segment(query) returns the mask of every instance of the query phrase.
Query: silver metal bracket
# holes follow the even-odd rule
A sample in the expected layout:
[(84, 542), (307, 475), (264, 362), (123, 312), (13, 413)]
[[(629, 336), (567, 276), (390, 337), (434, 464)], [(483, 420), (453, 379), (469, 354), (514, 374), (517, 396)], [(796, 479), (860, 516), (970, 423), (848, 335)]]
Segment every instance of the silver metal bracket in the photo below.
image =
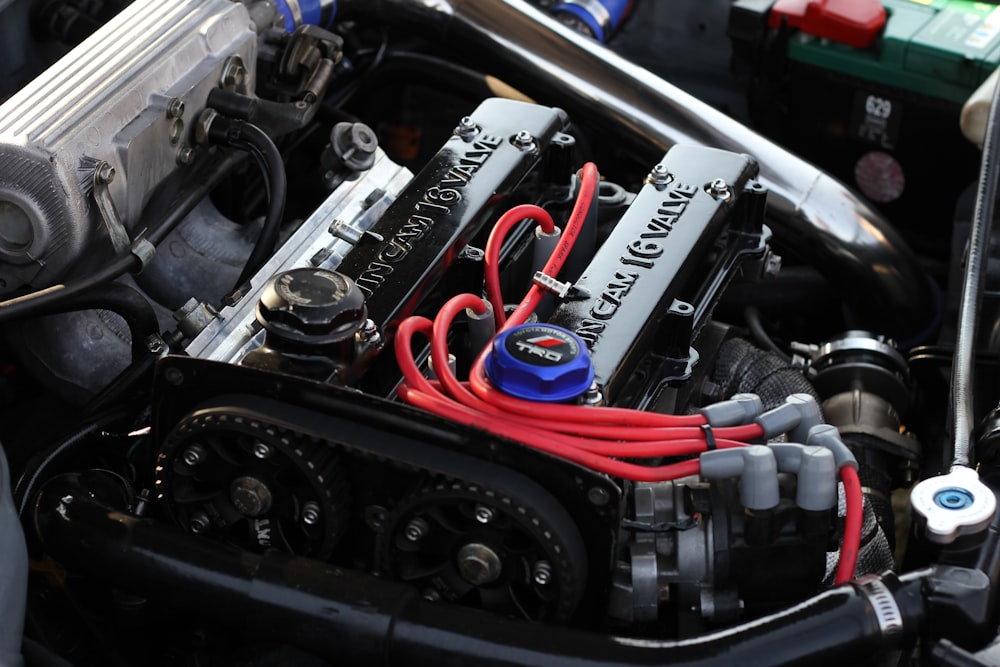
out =
[(115, 175), (115, 170), (108, 162), (100, 162), (95, 168), (93, 178), (93, 196), (116, 254), (121, 254), (129, 250), (132, 244), (131, 240), (122, 222), (110, 192), (109, 184), (113, 182)]

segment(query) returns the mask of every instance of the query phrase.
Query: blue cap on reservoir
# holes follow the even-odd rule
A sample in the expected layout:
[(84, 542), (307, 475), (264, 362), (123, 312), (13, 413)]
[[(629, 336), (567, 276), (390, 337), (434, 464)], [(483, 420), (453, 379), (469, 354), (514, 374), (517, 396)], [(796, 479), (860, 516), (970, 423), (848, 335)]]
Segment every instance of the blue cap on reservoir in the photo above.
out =
[(569, 330), (549, 324), (524, 324), (504, 331), (493, 339), (492, 348), (485, 362), (485, 368), (488, 378), (501, 391), (526, 400), (544, 402), (564, 402), (580, 397), (590, 388), (594, 378), (594, 369), (583, 341)]
[(557, 16), (561, 15), (573, 17), (585, 25), (597, 40), (606, 43), (630, 9), (633, 0), (567, 0), (559, 3), (552, 7), (551, 12)]
[(285, 29), (289, 32), (294, 32), (296, 28), (302, 25), (313, 25), (328, 29), (333, 23), (337, 7), (336, 0), (275, 0), (276, 7), (284, 22)]

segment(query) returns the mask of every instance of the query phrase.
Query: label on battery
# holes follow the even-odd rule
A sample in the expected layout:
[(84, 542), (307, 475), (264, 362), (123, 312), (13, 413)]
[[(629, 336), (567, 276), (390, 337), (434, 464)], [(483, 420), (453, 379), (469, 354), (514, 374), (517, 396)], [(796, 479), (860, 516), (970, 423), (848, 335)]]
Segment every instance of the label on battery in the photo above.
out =
[(992, 11), (972, 33), (965, 41), (965, 45), (974, 48), (983, 48), (989, 44), (1000, 32), (1000, 7)]
[(886, 96), (868, 92), (862, 90), (855, 93), (850, 129), (853, 137), (873, 144), (882, 148), (889, 149), (895, 148), (899, 132), (903, 108), (899, 102)]
[(1000, 8), (995, 8), (992, 4), (973, 2), (951, 3), (936, 15), (920, 33), (920, 41), (948, 49), (971, 49), (985, 54), (995, 46), (1000, 32)]

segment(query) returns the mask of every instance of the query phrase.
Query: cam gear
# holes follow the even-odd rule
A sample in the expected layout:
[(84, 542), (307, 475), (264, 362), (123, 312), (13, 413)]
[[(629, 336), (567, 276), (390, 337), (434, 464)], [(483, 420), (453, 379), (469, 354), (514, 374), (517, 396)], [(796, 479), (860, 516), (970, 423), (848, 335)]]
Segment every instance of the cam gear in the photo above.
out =
[(472, 482), (457, 480), (440, 480), (429, 484), (401, 501), (390, 517), (383, 539), (384, 569), (399, 580), (418, 585), (426, 599), (440, 599), (534, 620), (565, 622), (571, 617), (580, 599), (586, 581), (587, 555), (579, 533), (568, 514), (544, 516), (512, 495), (499, 492)]
[(191, 532), (215, 537), (255, 552), (276, 548), (287, 552), (322, 560), (328, 558), (346, 529), (350, 503), (349, 487), (340, 457), (329, 445), (280, 429), (275, 426), (216, 409), (196, 411), (179, 422), (166, 439), (157, 460), (157, 488), (177, 521)]

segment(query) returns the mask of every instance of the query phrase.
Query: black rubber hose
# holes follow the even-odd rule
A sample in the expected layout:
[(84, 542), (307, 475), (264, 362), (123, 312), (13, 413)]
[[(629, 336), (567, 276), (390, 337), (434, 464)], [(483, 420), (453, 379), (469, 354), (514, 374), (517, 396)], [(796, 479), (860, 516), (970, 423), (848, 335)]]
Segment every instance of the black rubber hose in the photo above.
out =
[(130, 330), (132, 362), (137, 362), (149, 353), (146, 342), (148, 338), (159, 334), (159, 324), (152, 305), (133, 288), (117, 283), (109, 283), (96, 286), (69, 301), (57, 302), (38, 308), (34, 315), (41, 316), (76, 311), (98, 309), (106, 310), (121, 316)]
[(81, 415), (92, 415), (110, 408), (134, 396), (139, 382), (146, 382), (144, 390), (148, 391), (152, 384), (148, 379), (160, 357), (158, 353), (151, 351), (146, 351), (144, 355), (133, 362), (116, 376), (112, 381), (97, 394), (87, 401), (80, 411)]
[(503, 618), (483, 611), (426, 601), (410, 586), (304, 558), (275, 553), (257, 555), (188, 534), (146, 518), (138, 518), (117, 509), (123, 495), (109, 473), (64, 474), (46, 483), (35, 502), (34, 525), (48, 552), (71, 570), (114, 581), (114, 585), (264, 639), (275, 638), (344, 665), (436, 665), (602, 667), (633, 665), (671, 665), (675, 667), (729, 667), (735, 662), (763, 667), (798, 664), (839, 665), (902, 646), (911, 640), (924, 616), (918, 581), (900, 584), (891, 574), (882, 580), (886, 587), (881, 605), (894, 604), (904, 622), (901, 631), (883, 634), (870, 594), (848, 585), (828, 591), (781, 612), (689, 640), (665, 641), (618, 637)]
[(951, 416), (953, 457), (952, 466), (969, 466), (973, 464), (971, 442), (975, 421), (975, 413), (972, 393), (979, 312), (989, 257), (990, 235), (994, 223), (997, 194), (997, 181), (1000, 176), (1000, 86), (996, 86), (992, 98), (986, 130), (974, 212), (970, 229), (960, 303), (952, 370), (952, 395)]
[(127, 417), (133, 410), (127, 406), (119, 405), (107, 411), (93, 416), (69, 432), (63, 435), (55, 442), (29, 459), (22, 471), (13, 490), (14, 498), (19, 516), (24, 517), (29, 502), (37, 493), (42, 483), (47, 479), (52, 467), (75, 449), (86, 437)]
[[(43, 310), (73, 299), (99, 286), (112, 281), (124, 274), (141, 270), (143, 263), (137, 255), (129, 251), (113, 258), (96, 271), (80, 279), (22, 295), (0, 302), (0, 324), (31, 316)], [(145, 235), (145, 239), (154, 246), (161, 242), (187, 215), (201, 200), (216, 188), (242, 158), (241, 154), (226, 154), (217, 159), (204, 162), (190, 174), (185, 174), (192, 186), (186, 188), (176, 197), (169, 201), (163, 201), (155, 196), (145, 209), (157, 214), (166, 211), (157, 224)]]
[(287, 181), (283, 160), (280, 152), (269, 136), (258, 127), (245, 121), (216, 116), (209, 126), (208, 138), (214, 143), (233, 147), (250, 153), (261, 167), (267, 188), (268, 208), (263, 227), (256, 243), (234, 287), (239, 289), (266, 263), (273, 253), (278, 242), (287, 196)]
[(759, 309), (755, 306), (746, 306), (744, 309), (744, 317), (748, 328), (754, 340), (786, 363), (791, 364), (791, 356), (778, 345), (768, 333), (764, 326)]

